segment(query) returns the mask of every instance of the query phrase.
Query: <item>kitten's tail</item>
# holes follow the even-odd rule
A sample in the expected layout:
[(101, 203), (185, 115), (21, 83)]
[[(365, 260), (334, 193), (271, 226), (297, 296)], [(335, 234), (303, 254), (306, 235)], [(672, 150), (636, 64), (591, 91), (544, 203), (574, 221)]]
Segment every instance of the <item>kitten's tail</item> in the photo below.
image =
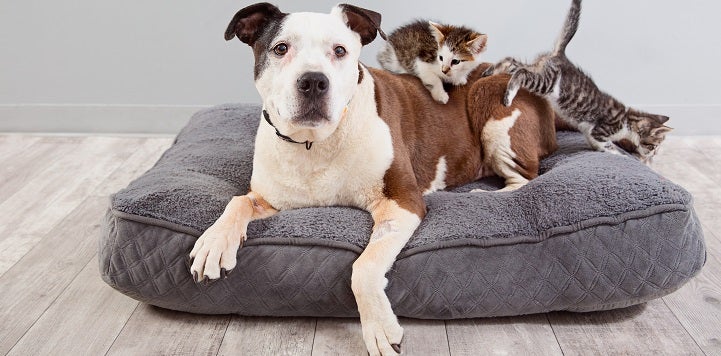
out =
[(560, 36), (558, 40), (554, 51), (554, 55), (565, 55), (565, 51), (567, 46), (571, 40), (574, 36), (578, 28), (580, 18), (581, 10), (581, 0), (573, 0), (571, 7), (568, 13), (564, 27)]

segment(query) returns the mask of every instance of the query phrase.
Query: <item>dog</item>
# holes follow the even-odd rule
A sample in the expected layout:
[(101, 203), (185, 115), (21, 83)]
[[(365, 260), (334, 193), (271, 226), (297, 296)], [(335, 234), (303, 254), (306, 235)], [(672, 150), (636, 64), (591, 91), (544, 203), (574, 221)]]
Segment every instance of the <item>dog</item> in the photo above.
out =
[(546, 101), (521, 91), (511, 107), (503, 107), (502, 100), (509, 77), (497, 76), (481, 79), (482, 66), (470, 77), (468, 85), (450, 88), (448, 104), (437, 104), (417, 78), (370, 68), (359, 62), (360, 50), (382, 33), (380, 13), (346, 4), (336, 5), (329, 14), (309, 13), (282, 13), (274, 4), (258, 3), (242, 9), (232, 18), (225, 34), (226, 41), (237, 38), (252, 48), (255, 57), (254, 80), (263, 104), (255, 145), (250, 193), (232, 198), (219, 218), (199, 238), (190, 253), (192, 275), (197, 282), (224, 278), (236, 265), (236, 255), (245, 238), (248, 222), (269, 217), (282, 210), (306, 207), (342, 205), (362, 208), (372, 215), (374, 226), (366, 248), (352, 265), (351, 288), (357, 302), (364, 342), (370, 355), (394, 355), (400, 353), (403, 331), (384, 291), (387, 282), (385, 275), (426, 214), (423, 194), (460, 185), (494, 174), (506, 179), (505, 191), (517, 189), (538, 175), (539, 160), (556, 150), (553, 110)]

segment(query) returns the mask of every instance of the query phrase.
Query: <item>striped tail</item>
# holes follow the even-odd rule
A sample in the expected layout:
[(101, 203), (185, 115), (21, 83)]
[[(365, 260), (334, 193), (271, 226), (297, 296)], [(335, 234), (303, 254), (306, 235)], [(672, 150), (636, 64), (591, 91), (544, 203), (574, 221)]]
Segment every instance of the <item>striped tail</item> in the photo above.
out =
[(581, 10), (581, 0), (573, 0), (565, 22), (563, 30), (558, 40), (554, 51), (554, 55), (565, 55), (565, 51), (567, 46), (571, 40), (574, 36), (578, 28), (580, 18)]

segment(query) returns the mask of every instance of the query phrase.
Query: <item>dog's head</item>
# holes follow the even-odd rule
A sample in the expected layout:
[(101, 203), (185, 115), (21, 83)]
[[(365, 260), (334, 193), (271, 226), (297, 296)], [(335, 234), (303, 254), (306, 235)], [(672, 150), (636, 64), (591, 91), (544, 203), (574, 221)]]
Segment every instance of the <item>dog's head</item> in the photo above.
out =
[(361, 48), (375, 39), (378, 32), (385, 37), (380, 27), (381, 15), (375, 12), (346, 4), (337, 5), (329, 14), (309, 13), (283, 13), (275, 6), (268, 3), (258, 3), (245, 8), (236, 13), (225, 32), (225, 39), (230, 40), (236, 37), (253, 48), (255, 59), (254, 75), (256, 87), (262, 98), (264, 107), (280, 131), (298, 141), (321, 141), (333, 133), (341, 120), (360, 80), (359, 57)]

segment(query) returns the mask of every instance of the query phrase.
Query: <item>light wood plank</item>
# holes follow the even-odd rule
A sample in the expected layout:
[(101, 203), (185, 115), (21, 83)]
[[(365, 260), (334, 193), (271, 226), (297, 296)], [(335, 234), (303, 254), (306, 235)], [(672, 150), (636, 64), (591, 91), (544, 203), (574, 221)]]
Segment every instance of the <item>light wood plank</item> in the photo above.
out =
[[(10, 159), (16, 156), (40, 140), (40, 138), (36, 136), (20, 135), (0, 135), (0, 167), (5, 167), (5, 159)], [(0, 170), (0, 176), (4, 175), (2, 170)]]
[(178, 312), (155, 307), (141, 303), (132, 316), (106, 355), (216, 355), (231, 317), (227, 315), (201, 315)]
[(31, 251), (9, 269), (0, 279), (2, 290), (0, 294), (0, 330), (0, 354), (7, 353), (86, 265), (97, 251), (97, 239), (102, 230), (100, 224), (107, 205), (106, 198), (87, 198), (43, 239), (43, 243)]
[(602, 312), (582, 313), (552, 313), (548, 314), (553, 329), (564, 355), (703, 355), (703, 353), (662, 300), (656, 299), (643, 305), (622, 309)]
[(77, 276), (71, 284), (12, 349), (8, 355), (102, 355), (106, 353), (138, 305), (138, 302), (114, 290), (102, 281), (98, 273), (98, 258), (93, 258)]
[(225, 334), (218, 355), (285, 355), (289, 356), (298, 355), (310, 355), (312, 350), (316, 324), (316, 318), (277, 318), (247, 317), (233, 316)]
[(0, 275), (4, 272), (38, 243), (67, 213), (75, 208), (133, 153), (144, 139), (90, 137), (84, 139), (73, 153), (60, 158), (50, 165), (0, 205), (0, 218), (3, 222), (0, 226)]
[(488, 354), (493, 355), (562, 355), (561, 350), (545, 314), (503, 318), (472, 319), (447, 321), (446, 325), (451, 356)]
[[(367, 353), (362, 337), (362, 332), (359, 319), (346, 318), (342, 319), (326, 318), (318, 318), (312, 355), (366, 355)], [(401, 345), (403, 354), (410, 355), (449, 355), (448, 343), (444, 322), (440, 321), (423, 320), (404, 318), (399, 320), (404, 330), (404, 337)]]
[(721, 232), (721, 212), (719, 208), (721, 196), (721, 166), (716, 159), (712, 158), (715, 153), (721, 154), (721, 144), (714, 144), (713, 140), (705, 139), (706, 145), (701, 145), (690, 139), (682, 138), (671, 141), (673, 146), (662, 152), (664, 160), (658, 170), (662, 174), (677, 182), (694, 195), (694, 206), (702, 222), (712, 231)]
[(330, 318), (318, 318), (313, 346), (312, 355), (317, 356), (344, 355), (351, 356), (355, 355), (360, 356), (367, 356), (366, 348), (362, 338), (362, 332), (359, 319), (355, 318), (344, 318), (340, 319)]
[(115, 193), (121, 189), (126, 187), (129, 183), (140, 176), (155, 165), (161, 156), (172, 144), (174, 138), (148, 138), (138, 145), (136, 150), (117, 168), (110, 174), (109, 178), (102, 182), (91, 194), (98, 196), (108, 196)]
[[(0, 284), (5, 283), (9, 285), (8, 293), (0, 295), (0, 312), (0, 317), (14, 318), (17, 322), (0, 327), (0, 354), (10, 348), (27, 330), (74, 277), (77, 273), (97, 251), (97, 239), (100, 233), (102, 218), (107, 206), (106, 192), (127, 184), (138, 170), (145, 170), (154, 164), (160, 154), (162, 146), (170, 144), (167, 139), (157, 140), (142, 140), (146, 142), (137, 149), (138, 153), (121, 162), (121, 166), (105, 173), (107, 177), (101, 183), (85, 187), (81, 196), (93, 196), (77, 204), (79, 205), (70, 215), (58, 219), (61, 223), (40, 239), (44, 242), (27, 254), (0, 278)], [(125, 138), (116, 143), (134, 146), (139, 140)], [(23, 283), (26, 278), (34, 283)], [(117, 297), (124, 298), (121, 294), (114, 292)], [(94, 265), (96, 278), (100, 278)], [(89, 165), (96, 164), (92, 161), (87, 161)], [(36, 202), (25, 202), (30, 206)], [(106, 152), (111, 158), (114, 154)], [(70, 188), (61, 186), (61, 190)]]
[(402, 344), (402, 351), (403, 355), (436, 356), (450, 355), (449, 345), (445, 322), (442, 320), (425, 320), (405, 318), (400, 318), (400, 323), (404, 330), (404, 334)]
[(709, 261), (702, 272), (679, 290), (663, 298), (665, 303), (703, 351), (707, 355), (721, 355), (721, 283), (719, 283), (719, 265), (718, 258), (709, 256), (709, 260), (713, 257), (714, 261)]
[(19, 151), (3, 160), (0, 165), (0, 174), (3, 178), (3, 183), (0, 187), (0, 202), (3, 202), (37, 177), (51, 165), (59, 160), (67, 159), (69, 155), (76, 154), (84, 139), (80, 137), (74, 137), (72, 138), (46, 138), (38, 139), (34, 144)]

